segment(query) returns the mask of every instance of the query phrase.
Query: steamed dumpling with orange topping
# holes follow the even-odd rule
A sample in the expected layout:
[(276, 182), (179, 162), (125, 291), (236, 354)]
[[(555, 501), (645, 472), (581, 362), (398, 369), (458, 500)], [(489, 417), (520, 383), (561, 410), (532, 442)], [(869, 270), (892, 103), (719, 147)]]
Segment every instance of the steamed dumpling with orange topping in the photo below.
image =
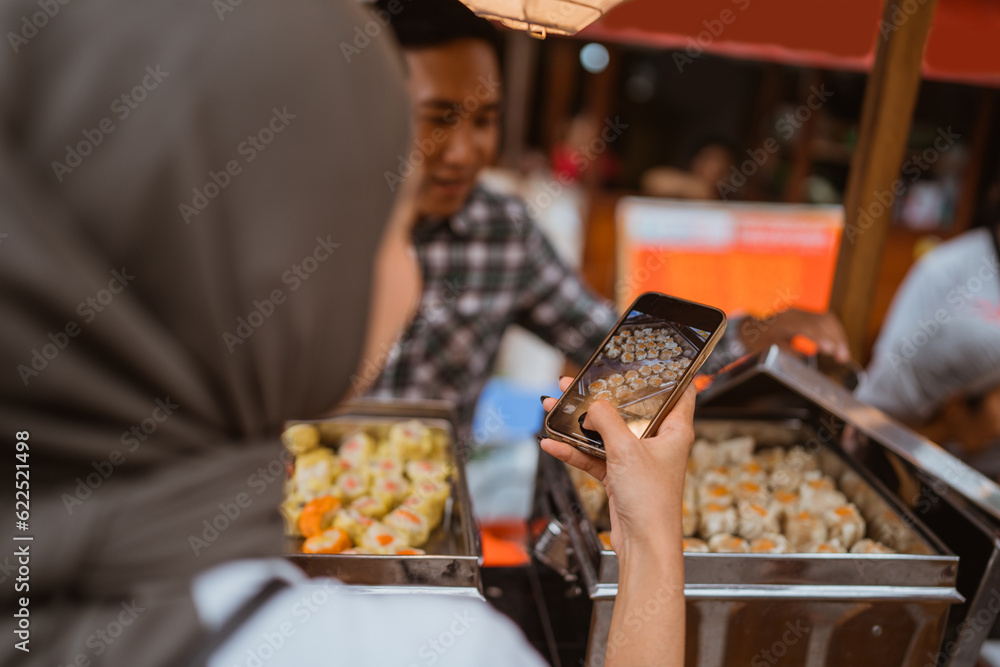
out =
[(857, 507), (852, 504), (847, 504), (825, 512), (823, 518), (828, 528), (830, 539), (837, 539), (846, 548), (850, 548), (864, 536), (866, 524)]
[(718, 534), (708, 539), (708, 546), (711, 552), (716, 553), (749, 553), (749, 545), (747, 541), (737, 536), (730, 534)]
[(428, 520), (418, 513), (402, 508), (398, 508), (383, 518), (383, 524), (396, 529), (405, 535), (410, 546), (421, 546), (427, 541), (430, 531), (430, 526)]
[(366, 468), (360, 468), (358, 469), (341, 474), (337, 481), (337, 486), (344, 500), (350, 503), (368, 492), (370, 474)]
[(398, 551), (411, 546), (405, 535), (399, 530), (379, 522), (374, 522), (365, 532), (360, 541), (359, 546), (376, 554), (394, 554)]
[(389, 476), (382, 476), (375, 479), (372, 484), (370, 492), (372, 496), (382, 501), (388, 506), (393, 506), (397, 504), (401, 501), (408, 495), (410, 487), (409, 483), (401, 477)]
[(335, 517), (333, 526), (346, 532), (355, 544), (359, 543), (367, 529), (375, 523), (375, 519), (362, 513), (355, 508), (351, 507), (340, 511)]
[(752, 539), (767, 533), (780, 533), (780, 524), (774, 513), (768, 506), (744, 500), (739, 503), (738, 512), (738, 533), (745, 538)]
[(328, 448), (317, 448), (303, 454), (296, 459), (292, 479), (296, 493), (308, 499), (328, 494), (330, 488), (341, 472), (341, 466), (337, 456)]
[(729, 505), (723, 505), (715, 503), (709, 503), (699, 508), (700, 519), (699, 524), (699, 531), (701, 536), (706, 539), (718, 534), (734, 533), (739, 525), (736, 510)]
[(351, 547), (351, 541), (348, 535), (342, 530), (335, 528), (331, 528), (306, 539), (303, 545), (303, 552), (314, 554), (337, 554)]
[(405, 460), (426, 459), (433, 453), (433, 439), (430, 429), (424, 424), (418, 420), (411, 420), (394, 424), (390, 429), (388, 436), (388, 447), (397, 456)]
[(344, 469), (349, 470), (357, 470), (368, 465), (368, 463), (374, 456), (376, 447), (373, 439), (367, 433), (361, 432), (357, 432), (342, 443), (338, 450)]
[(750, 553), (789, 553), (791, 549), (788, 540), (782, 535), (775, 533), (766, 533), (750, 541), (749, 548)]

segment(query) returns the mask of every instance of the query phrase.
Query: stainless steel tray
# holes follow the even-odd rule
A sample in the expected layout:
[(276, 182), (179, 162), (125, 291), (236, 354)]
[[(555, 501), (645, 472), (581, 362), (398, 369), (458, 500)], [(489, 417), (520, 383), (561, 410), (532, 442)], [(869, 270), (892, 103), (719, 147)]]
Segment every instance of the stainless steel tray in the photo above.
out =
[[(958, 609), (964, 613), (970, 602), (961, 593), (959, 562), (951, 539), (945, 539), (935, 514), (914, 512), (909, 492), (920, 486), (902, 485), (871, 464), (874, 459), (858, 456), (858, 436), (871, 436), (856, 427), (850, 414), (827, 410), (831, 399), (853, 400), (814, 371), (805, 368), (791, 388), (779, 372), (746, 384), (717, 405), (699, 402), (697, 431), (713, 431), (714, 439), (751, 432), (763, 445), (788, 445), (804, 442), (819, 455), (823, 471), (836, 477), (850, 469), (864, 482), (848, 496), (869, 506), (865, 513), (889, 522), (888, 529), (875, 522), (868, 534), (884, 529), (907, 545), (907, 553), (876, 555), (834, 554), (685, 554), (685, 595), (687, 603), (687, 665), (703, 667), (737, 664), (806, 666), (887, 665), (914, 667), (941, 664), (961, 665), (983, 633), (981, 628), (967, 635), (961, 651), (946, 642), (955, 627), (948, 620)], [(536, 519), (548, 516), (549, 524), (537, 520), (536, 556), (585, 588), (593, 602), (587, 665), (601, 665), (603, 660), (617, 588), (618, 560), (613, 552), (601, 549), (595, 525), (585, 514), (564, 466), (551, 457), (541, 457), (536, 492)], [(724, 396), (734, 385), (723, 380), (713, 385), (707, 398)], [(770, 361), (792, 364), (774, 350)], [(869, 440), (868, 447), (879, 452), (883, 447)], [(935, 507), (948, 509), (943, 501)]]
[[(838, 454), (828, 445), (817, 451), (822, 471), (837, 479), (847, 469), (857, 474), (860, 481), (850, 500), (860, 502), (869, 525), (868, 535), (876, 537), (890, 535), (897, 545), (905, 545), (906, 553), (870, 555), (813, 553), (771, 554), (685, 553), (685, 580), (690, 593), (699, 595), (697, 587), (741, 586), (740, 596), (745, 597), (758, 590), (763, 598), (775, 595), (774, 586), (823, 586), (824, 590), (810, 593), (820, 597), (849, 595), (849, 591), (835, 587), (903, 586), (913, 595), (934, 599), (962, 601), (954, 589), (959, 559), (914, 517), (907, 517), (877, 480)], [(594, 598), (613, 596), (617, 591), (618, 559), (613, 551), (603, 549), (597, 536), (598, 526), (584, 513), (575, 489), (561, 464), (549, 459), (543, 463), (552, 482), (551, 490), (571, 535), (580, 541), (578, 553), (592, 555), (580, 562), (585, 583), (599, 587), (591, 592)], [(806, 426), (798, 421), (699, 421), (694, 424), (696, 433), (718, 439), (739, 435), (754, 434), (761, 446), (789, 446), (806, 442), (811, 436)], [(921, 587), (931, 587), (924, 591), (914, 590)]]
[(880, 483), (905, 508), (904, 517), (915, 518), (960, 558), (957, 588), (966, 601), (951, 607), (944, 639), (937, 654), (926, 657), (925, 663), (962, 667), (975, 665), (983, 641), (989, 636), (998, 615), (1000, 591), (1000, 487), (941, 448), (877, 410), (856, 400), (852, 394), (794, 357), (775, 348), (733, 365), (699, 396), (699, 414), (760, 414), (777, 410), (797, 414), (810, 421), (820, 433), (838, 444), (838, 450)]
[(384, 435), (394, 423), (417, 418), (440, 437), (446, 437), (449, 444), (450, 460), (456, 471), (452, 480), (452, 493), (446, 504), (444, 520), (432, 533), (424, 548), (426, 555), (377, 555), (303, 554), (300, 550), (303, 539), (289, 538), (285, 556), (312, 577), (334, 577), (346, 583), (370, 586), (457, 588), (481, 590), (480, 570), (482, 558), (478, 533), (474, 520), (464, 465), (464, 457), (458, 449), (455, 435), (453, 412), (450, 404), (436, 401), (387, 401), (366, 399), (349, 403), (329, 418), (314, 420), (296, 420), (288, 424), (306, 423), (318, 426), (322, 444), (334, 447), (347, 435), (362, 428), (379, 436)]

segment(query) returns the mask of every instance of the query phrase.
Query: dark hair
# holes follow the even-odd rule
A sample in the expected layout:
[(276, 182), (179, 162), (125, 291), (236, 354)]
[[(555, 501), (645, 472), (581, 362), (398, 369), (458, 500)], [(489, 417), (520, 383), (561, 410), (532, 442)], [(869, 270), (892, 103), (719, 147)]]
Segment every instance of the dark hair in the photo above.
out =
[(461, 39), (479, 39), (487, 42), (493, 47), (502, 62), (503, 41), (500, 32), (488, 21), (477, 16), (459, 0), (376, 0), (374, 6), (388, 16), (393, 30), (402, 49), (416, 49), (441, 45)]

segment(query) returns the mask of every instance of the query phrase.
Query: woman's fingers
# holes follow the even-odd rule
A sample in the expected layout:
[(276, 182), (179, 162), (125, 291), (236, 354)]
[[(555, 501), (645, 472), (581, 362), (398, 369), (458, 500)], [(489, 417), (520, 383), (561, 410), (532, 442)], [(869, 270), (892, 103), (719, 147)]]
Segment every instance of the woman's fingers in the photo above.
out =
[[(546, 412), (551, 411), (558, 401), (558, 397), (543, 397), (542, 402), (543, 407)], [(559, 381), (560, 391), (565, 392), (572, 383), (573, 382), (573, 378), (566, 376), (562, 376)]]
[(605, 477), (606, 465), (604, 460), (584, 453), (567, 444), (546, 438), (540, 441), (542, 449), (554, 457), (593, 476), (599, 481), (603, 481)]
[(691, 428), (696, 402), (697, 392), (692, 383), (689, 385), (679, 400), (661, 424), (656, 435), (661, 435)]

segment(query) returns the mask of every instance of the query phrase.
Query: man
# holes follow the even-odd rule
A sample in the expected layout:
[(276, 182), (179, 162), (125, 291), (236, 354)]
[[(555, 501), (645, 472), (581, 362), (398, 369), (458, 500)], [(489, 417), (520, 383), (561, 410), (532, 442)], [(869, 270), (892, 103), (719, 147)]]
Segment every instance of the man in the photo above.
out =
[[(412, 234), (425, 283), (419, 312), (396, 346), (369, 364), (368, 374), (383, 370), (372, 393), (377, 396), (445, 399), (456, 403), (464, 436), (468, 433), (479, 394), (488, 379), (503, 333), (512, 324), (519, 324), (562, 351), (573, 363), (584, 364), (617, 320), (615, 308), (583, 284), (579, 276), (559, 259), (518, 199), (488, 191), (476, 183), (479, 172), (494, 161), (499, 146), (502, 97), (498, 33), (489, 22), (478, 18), (457, 0), (377, 0), (382, 17), (388, 17), (403, 49), (414, 116), (414, 150), (399, 159), (399, 171), (385, 174), (390, 186), (418, 167), (425, 171), (416, 206), (420, 218)], [(823, 350), (847, 357), (844, 333), (833, 318), (789, 311), (753, 331), (752, 349), (761, 349), (773, 342), (790, 340), (795, 333), (812, 334)], [(713, 359), (716, 368), (745, 350), (735, 324)]]
[(1000, 240), (997, 227), (973, 229), (933, 249), (912, 268), (897, 292), (878, 339), (865, 381), (858, 387), (857, 396), (903, 422), (931, 440), (947, 448), (990, 477), (1000, 477)]

